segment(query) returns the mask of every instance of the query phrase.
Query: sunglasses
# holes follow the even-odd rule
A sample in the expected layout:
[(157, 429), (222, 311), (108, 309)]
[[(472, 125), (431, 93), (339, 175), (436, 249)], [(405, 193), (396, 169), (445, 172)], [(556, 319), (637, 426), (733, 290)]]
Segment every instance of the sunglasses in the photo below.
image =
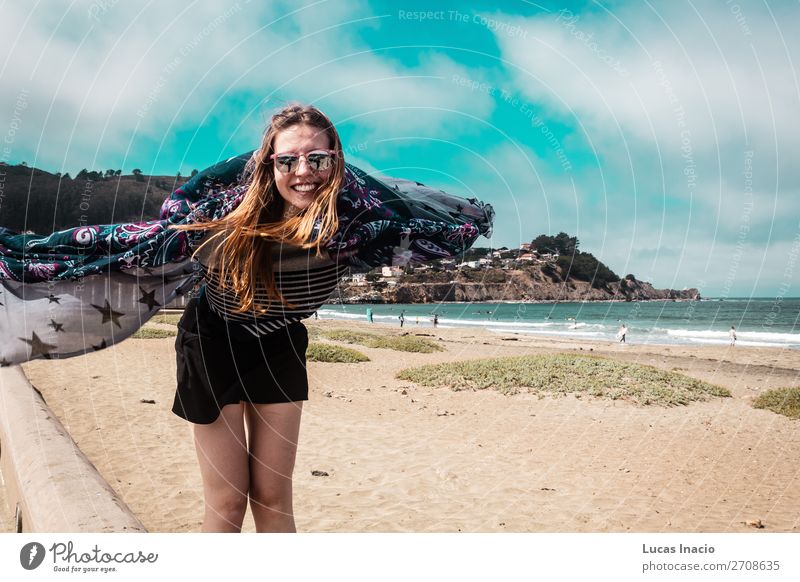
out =
[(305, 159), (308, 166), (312, 171), (317, 172), (326, 170), (332, 167), (336, 152), (335, 150), (315, 150), (302, 154), (289, 152), (274, 154), (269, 157), (274, 160), (276, 168), (283, 173), (291, 173), (295, 171), (299, 165), (300, 159)]

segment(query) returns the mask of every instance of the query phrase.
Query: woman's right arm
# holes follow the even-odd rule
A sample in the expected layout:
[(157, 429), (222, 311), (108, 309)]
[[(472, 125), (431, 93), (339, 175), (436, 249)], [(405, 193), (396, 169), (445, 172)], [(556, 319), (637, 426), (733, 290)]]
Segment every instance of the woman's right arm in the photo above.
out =
[(163, 203), (161, 209), (161, 219), (177, 223), (185, 219), (201, 204), (225, 191), (240, 185), (246, 165), (252, 156), (252, 152), (248, 152), (210, 166), (195, 175), (185, 184), (175, 190)]

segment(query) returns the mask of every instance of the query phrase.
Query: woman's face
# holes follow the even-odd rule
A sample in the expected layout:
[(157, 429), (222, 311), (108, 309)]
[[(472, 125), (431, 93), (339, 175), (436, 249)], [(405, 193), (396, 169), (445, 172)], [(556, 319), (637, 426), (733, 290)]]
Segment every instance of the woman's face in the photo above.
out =
[[(306, 159), (302, 157), (292, 172), (283, 173), (274, 164), (275, 183), (279, 194), (284, 201), (284, 209), (288, 203), (299, 209), (304, 209), (309, 206), (319, 193), (321, 187), (327, 183), (333, 170), (334, 165), (325, 170), (314, 171), (310, 168)], [(328, 136), (323, 130), (304, 124), (292, 126), (281, 131), (275, 136), (273, 148), (275, 154), (291, 153), (298, 154), (304, 154), (316, 150), (331, 150), (331, 144)]]

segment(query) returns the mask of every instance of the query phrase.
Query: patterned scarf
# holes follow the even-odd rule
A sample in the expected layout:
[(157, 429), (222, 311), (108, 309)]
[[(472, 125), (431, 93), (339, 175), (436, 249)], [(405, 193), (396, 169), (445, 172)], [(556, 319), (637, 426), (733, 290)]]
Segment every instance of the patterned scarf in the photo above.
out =
[[(44, 236), (18, 233), (0, 228), (0, 365), (18, 364), (35, 358), (64, 358), (102, 349), (129, 337), (160, 309), (196, 286), (197, 263), (191, 260), (190, 237), (203, 237), (203, 232), (174, 231), (168, 225), (194, 223), (202, 217), (221, 219), (236, 208), (248, 189), (241, 182), (251, 151), (205, 169), (171, 194), (162, 206), (160, 220), (120, 224), (80, 226)], [(481, 234), (490, 236), (494, 213), (491, 206), (472, 199), (461, 199), (411, 181), (371, 176), (347, 163), (343, 188), (336, 202), (340, 228), (325, 246), (332, 259), (362, 269), (383, 265), (402, 265), (455, 256), (469, 248)]]

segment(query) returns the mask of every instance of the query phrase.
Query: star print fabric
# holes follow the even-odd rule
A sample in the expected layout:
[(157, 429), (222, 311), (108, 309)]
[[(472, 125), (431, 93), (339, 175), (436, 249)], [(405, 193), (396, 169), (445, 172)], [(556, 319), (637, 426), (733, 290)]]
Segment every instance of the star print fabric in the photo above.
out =
[[(192, 223), (204, 218), (219, 219), (234, 210), (246, 194), (243, 176), (252, 151), (217, 164), (201, 172), (165, 199), (159, 220), (121, 224), (80, 226), (46, 235), (22, 234), (0, 227), (0, 365), (15, 364), (38, 358), (64, 358), (106, 348), (130, 336), (163, 307), (191, 290), (198, 282), (198, 264), (190, 258), (192, 251), (203, 236), (203, 231), (188, 233), (169, 229), (170, 224)], [(470, 247), (481, 234), (489, 236), (494, 214), (491, 206), (472, 199), (457, 198), (412, 181), (372, 177), (354, 166), (346, 164), (345, 184), (336, 204), (341, 226), (325, 247), (333, 260), (361, 268), (424, 261), (457, 255)]]

